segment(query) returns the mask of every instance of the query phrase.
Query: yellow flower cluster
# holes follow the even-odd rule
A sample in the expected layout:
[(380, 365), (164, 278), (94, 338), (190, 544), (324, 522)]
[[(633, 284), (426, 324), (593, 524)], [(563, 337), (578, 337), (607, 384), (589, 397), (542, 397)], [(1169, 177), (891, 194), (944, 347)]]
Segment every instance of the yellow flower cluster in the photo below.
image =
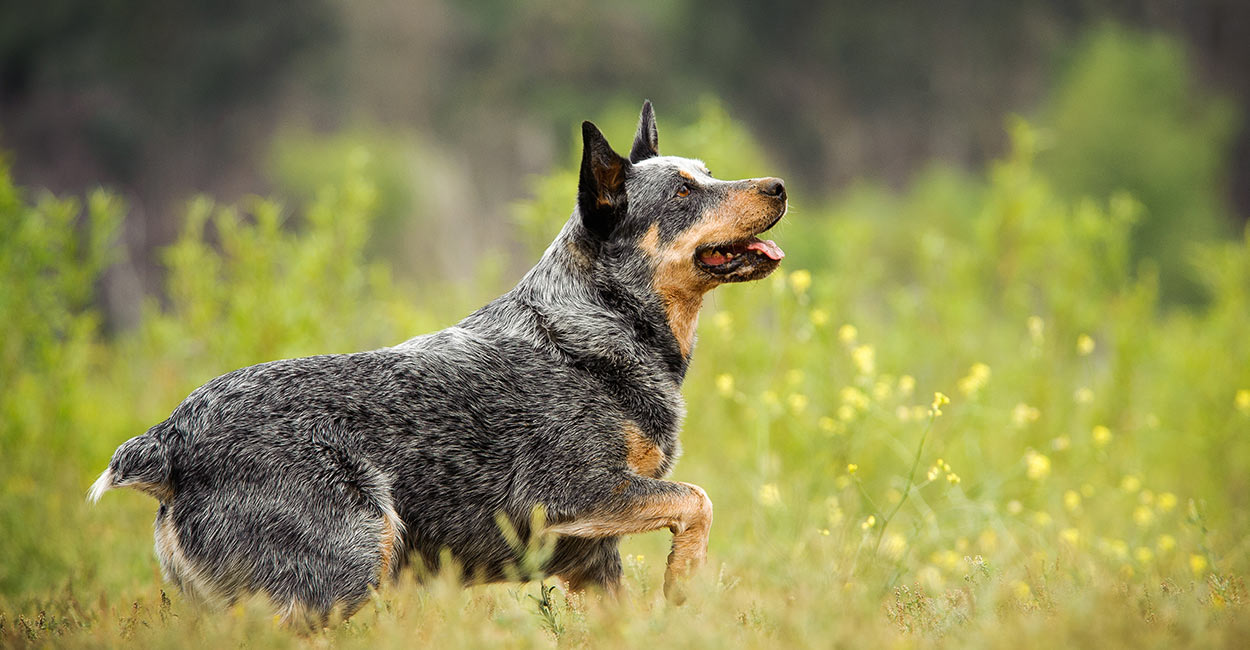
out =
[(950, 398), (941, 392), (935, 392), (930, 411), (931, 416), (936, 417), (942, 414), (941, 406), (950, 404)]
[(1040, 410), (1025, 403), (1021, 402), (1016, 405), (1012, 412), (1012, 422), (1018, 428), (1023, 428), (1030, 423), (1035, 422), (1040, 418), (1041, 414)]
[(957, 387), (965, 396), (974, 397), (987, 384), (991, 374), (991, 370), (989, 366), (983, 363), (976, 363), (971, 367), (968, 375), (959, 380)]
[(1031, 449), (1025, 454), (1026, 472), (1028, 478), (1037, 481), (1043, 480), (1050, 474), (1051, 468), (1051, 462), (1048, 456)]

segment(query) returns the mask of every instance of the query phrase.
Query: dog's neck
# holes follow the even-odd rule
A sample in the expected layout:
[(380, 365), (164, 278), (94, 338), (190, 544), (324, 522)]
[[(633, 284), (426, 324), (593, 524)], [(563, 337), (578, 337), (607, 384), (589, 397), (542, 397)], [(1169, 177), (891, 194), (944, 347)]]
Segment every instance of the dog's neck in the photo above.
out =
[(693, 332), (674, 332), (670, 327), (663, 298), (655, 294), (645, 259), (627, 246), (618, 250), (589, 240), (574, 218), (562, 231), (537, 264), (527, 273), (513, 290), (501, 298), (523, 304), (539, 313), (545, 322), (540, 325), (573, 356), (594, 355), (617, 363), (657, 365), (680, 383), (688, 365), (690, 349), (681, 337), (693, 337)]

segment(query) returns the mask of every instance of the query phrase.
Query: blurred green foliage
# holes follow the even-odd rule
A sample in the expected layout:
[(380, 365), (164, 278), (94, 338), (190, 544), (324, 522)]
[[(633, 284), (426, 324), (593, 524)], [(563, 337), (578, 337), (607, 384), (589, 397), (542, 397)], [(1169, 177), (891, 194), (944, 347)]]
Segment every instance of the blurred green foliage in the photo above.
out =
[[(640, 536), (625, 543), (628, 600), (604, 607), (527, 597), (538, 585), (456, 589), (445, 583), (383, 590), (367, 610), (323, 634), (340, 645), (526, 643), (635, 647), (659, 636), (678, 644), (757, 646), (874, 646), (945, 641), (955, 646), (1020, 644), (1024, 638), (1060, 645), (1224, 645), (1250, 631), (1247, 592), (1250, 474), (1250, 238), (1194, 245), (1188, 259), (1211, 301), (1191, 310), (1161, 311), (1158, 276), (1134, 267), (1133, 239), (1147, 209), (1128, 192), (1086, 196), (1064, 192), (1038, 164), (1046, 134), (1018, 119), (1010, 123), (1011, 154), (978, 176), (935, 168), (900, 194), (866, 184), (824, 204), (795, 197), (795, 210), (771, 234), (790, 254), (780, 271), (760, 283), (720, 288), (707, 299), (685, 394), (689, 413), (675, 479), (702, 484), (718, 505), (708, 568), (693, 586), (690, 605), (671, 609), (656, 602), (668, 536)], [(122, 207), (104, 194), (94, 195), (84, 216), (72, 202), (37, 197), (0, 183), (5, 318), (0, 400), (0, 482), (6, 493), (0, 509), (0, 639), (6, 643), (161, 644), (293, 643), (253, 604), (203, 618), (179, 598), (163, 604), (147, 526), (155, 504), (141, 494), (121, 490), (88, 509), (81, 496), (116, 444), (163, 418), (195, 385), (242, 365), (280, 357), (370, 348), (445, 326), (507, 287), (488, 278), (462, 292), (399, 286), (386, 263), (368, 260), (364, 250), (379, 198), (366, 154), (357, 150), (302, 211), (258, 199), (236, 208), (195, 200), (181, 239), (166, 252), (168, 299), (149, 301), (139, 329), (107, 340), (96, 329), (88, 288), (106, 264)], [(702, 157), (721, 178), (770, 173), (748, 134), (709, 99), (694, 125), (660, 123), (661, 151)], [(575, 184), (571, 162), (535, 184), (534, 199), (516, 208), (521, 230), (534, 251), (547, 243), (572, 209)], [(633, 108), (601, 121), (618, 150), (627, 148)], [(67, 234), (81, 217), (86, 239)]]
[(1181, 44), (1161, 34), (1140, 34), (1110, 24), (1088, 34), (1083, 45), (1070, 52), (1067, 70), (1042, 113), (1055, 145), (1039, 155), (1039, 166), (1065, 194), (1100, 196), (1116, 191), (1128, 191), (1146, 206), (1142, 221), (1133, 236), (1134, 259), (1151, 260), (1158, 270), (1164, 298), (1192, 303), (1203, 297), (1188, 263), (1194, 242), (1208, 242), (1227, 235), (1232, 222), (1224, 198), (1228, 160), (1239, 121), (1231, 103), (1203, 94), (1191, 74), (1193, 67)]

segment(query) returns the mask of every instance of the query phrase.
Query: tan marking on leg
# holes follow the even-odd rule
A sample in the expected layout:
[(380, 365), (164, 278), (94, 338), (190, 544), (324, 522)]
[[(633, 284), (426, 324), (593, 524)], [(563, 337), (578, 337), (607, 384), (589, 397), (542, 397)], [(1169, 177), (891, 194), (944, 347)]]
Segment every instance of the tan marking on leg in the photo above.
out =
[(634, 422), (627, 422), (624, 427), (627, 454), (626, 461), (628, 467), (637, 474), (653, 478), (658, 478), (660, 469), (665, 459), (665, 455), (652, 440), (647, 437)]
[(595, 538), (612, 537), (648, 532), (669, 527), (674, 536), (665, 574), (665, 594), (677, 603), (685, 599), (677, 583), (703, 564), (706, 558), (706, 551), (713, 513), (712, 503), (703, 488), (687, 483), (675, 483), (688, 489), (685, 494), (663, 494), (641, 499), (626, 511), (596, 513), (548, 527), (545, 532), (553, 534)]
[(214, 608), (222, 608), (228, 604), (231, 596), (219, 592), (210, 576), (186, 556), (181, 546), (176, 528), (173, 522), (172, 507), (166, 510), (166, 516), (160, 519), (155, 526), (155, 547), (164, 580), (175, 584), (188, 596), (192, 599)]
[(400, 558), (397, 552), (402, 546), (402, 538), (403, 524), (393, 507), (388, 506), (384, 508), (380, 545), (379, 582), (394, 576), (398, 568)]

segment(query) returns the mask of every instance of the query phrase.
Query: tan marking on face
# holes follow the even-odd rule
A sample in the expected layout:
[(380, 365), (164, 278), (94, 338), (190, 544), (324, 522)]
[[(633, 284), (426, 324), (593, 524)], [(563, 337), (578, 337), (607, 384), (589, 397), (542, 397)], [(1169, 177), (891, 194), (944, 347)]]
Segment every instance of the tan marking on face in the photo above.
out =
[(626, 462), (628, 467), (634, 472), (640, 475), (654, 478), (658, 477), (665, 458), (664, 452), (633, 423), (629, 422), (624, 425), (624, 433), (627, 453)]
[(691, 182), (695, 182), (695, 179), (693, 175), (687, 171), (683, 170), (679, 170), (679, 175), (683, 178)]
[(683, 599), (678, 583), (704, 563), (713, 515), (712, 503), (703, 488), (687, 483), (674, 483), (685, 488), (683, 492), (642, 497), (623, 511), (595, 513), (547, 528), (545, 533), (592, 538), (616, 537), (668, 528), (674, 533), (673, 542), (666, 569), (664, 588), (670, 599), (679, 602)]
[(748, 238), (759, 232), (776, 217), (776, 203), (766, 198), (752, 188), (736, 191), (662, 248), (658, 245), (658, 230), (654, 224), (643, 238), (642, 247), (656, 259), (653, 287), (665, 305), (668, 323), (678, 342), (682, 355), (688, 357), (692, 351), (703, 294), (720, 284), (717, 279), (699, 270), (695, 265), (695, 251), (702, 246), (736, 241)]

